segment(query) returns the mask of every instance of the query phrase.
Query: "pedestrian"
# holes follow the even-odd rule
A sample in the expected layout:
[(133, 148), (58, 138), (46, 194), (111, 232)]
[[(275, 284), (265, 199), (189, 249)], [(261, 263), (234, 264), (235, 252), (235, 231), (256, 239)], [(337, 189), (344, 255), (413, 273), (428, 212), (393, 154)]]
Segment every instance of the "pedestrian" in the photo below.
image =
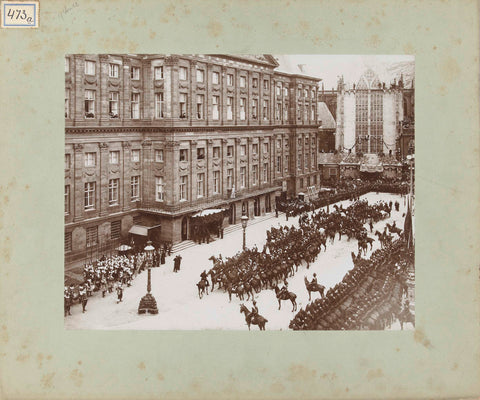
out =
[(121, 284), (119, 284), (116, 289), (117, 293), (117, 304), (122, 301), (123, 295), (123, 289)]
[(180, 255), (177, 255), (177, 260), (178, 258), (177, 264), (178, 262), (177, 267), (177, 271), (180, 271), (180, 267), (182, 258)]
[(71, 303), (71, 296), (68, 288), (65, 285), (64, 294), (64, 316), (71, 315), (70, 311)]
[(162, 265), (165, 264), (166, 252), (164, 248), (161, 253), (161, 263)]
[(174, 261), (174, 265), (173, 272), (178, 272), (179, 267), (178, 263), (179, 264), (178, 256), (179, 255), (175, 256)]

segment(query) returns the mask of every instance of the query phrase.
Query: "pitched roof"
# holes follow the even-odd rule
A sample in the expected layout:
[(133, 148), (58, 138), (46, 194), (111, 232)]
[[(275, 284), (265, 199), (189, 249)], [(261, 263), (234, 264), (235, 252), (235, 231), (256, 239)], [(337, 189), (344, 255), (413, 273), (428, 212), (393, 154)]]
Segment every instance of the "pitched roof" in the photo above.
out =
[(325, 102), (319, 102), (318, 105), (318, 120), (322, 122), (321, 128), (328, 129), (335, 129), (336, 127), (336, 123), (334, 118), (327, 106)]
[(283, 73), (291, 75), (303, 76), (306, 78), (314, 79), (321, 82), (321, 78), (317, 77), (315, 72), (311, 71), (308, 66), (309, 65), (303, 64), (295, 64), (292, 59), (292, 58), (287, 55), (275, 55), (274, 57), (279, 66), (275, 70), (276, 72)]

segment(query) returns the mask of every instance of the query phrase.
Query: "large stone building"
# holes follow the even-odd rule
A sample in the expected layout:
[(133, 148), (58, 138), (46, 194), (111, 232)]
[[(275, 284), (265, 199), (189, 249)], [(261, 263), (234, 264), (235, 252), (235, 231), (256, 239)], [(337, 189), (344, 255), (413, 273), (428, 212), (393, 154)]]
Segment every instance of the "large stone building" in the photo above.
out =
[(319, 167), (322, 171), (322, 177), (327, 180), (335, 180), (341, 177), (357, 178), (361, 177), (368, 178), (384, 177), (393, 179), (401, 175), (403, 168), (402, 162), (409, 146), (412, 153), (412, 144), (414, 121), (413, 109), (414, 105), (414, 91), (413, 86), (409, 89), (404, 88), (403, 77), (388, 85), (381, 81), (372, 69), (368, 69), (360, 78), (357, 83), (350, 85), (340, 78), (337, 90), (337, 102), (335, 144), (335, 153), (323, 154), (319, 156)]
[(224, 223), (237, 223), (243, 212), (252, 218), (274, 210), (276, 196), (293, 196), (309, 187), (319, 188), (320, 178), (317, 166), (319, 125), (317, 111), (318, 79), (298, 73), (281, 72), (275, 58), (269, 55), (252, 56), (200, 55), (106, 55), (66, 55), (65, 60), (65, 258), (68, 263), (122, 242), (130, 241), (132, 236), (175, 242), (190, 238), (190, 217), (201, 210), (222, 208), (229, 211)]

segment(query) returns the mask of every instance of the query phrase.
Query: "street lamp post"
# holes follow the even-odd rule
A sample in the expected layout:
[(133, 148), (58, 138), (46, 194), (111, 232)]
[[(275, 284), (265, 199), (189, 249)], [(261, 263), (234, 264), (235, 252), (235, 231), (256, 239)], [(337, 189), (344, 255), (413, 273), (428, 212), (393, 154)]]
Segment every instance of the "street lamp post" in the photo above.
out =
[(247, 249), (246, 248), (246, 229), (248, 222), (249, 217), (244, 214), (241, 218), (241, 222), (243, 230), (243, 250)]
[(146, 254), (146, 261), (148, 270), (147, 291), (147, 295), (143, 296), (140, 302), (138, 309), (138, 314), (143, 314), (147, 313), (154, 314), (158, 314), (158, 310), (156, 301), (151, 293), (151, 269), (153, 262), (153, 254), (155, 249), (152, 245), (151, 241), (148, 241), (146, 246), (144, 250)]

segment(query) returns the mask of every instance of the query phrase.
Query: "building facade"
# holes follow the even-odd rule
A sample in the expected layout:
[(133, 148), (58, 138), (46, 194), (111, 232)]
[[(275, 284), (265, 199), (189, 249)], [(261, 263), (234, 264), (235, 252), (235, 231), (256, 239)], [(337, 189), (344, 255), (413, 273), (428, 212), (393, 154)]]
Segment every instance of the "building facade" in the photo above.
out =
[(317, 166), (317, 144), (319, 132), (317, 97), (318, 78), (275, 71), (278, 62), (271, 55), (243, 56), (208, 55), (66, 55), (65, 60), (65, 255), (67, 263), (87, 256), (120, 242), (129, 242), (132, 235), (146, 236), (157, 241), (170, 241), (174, 243), (190, 238), (190, 217), (199, 211), (214, 208), (229, 210), (224, 224), (237, 223), (243, 212), (252, 218), (274, 210), (276, 196), (293, 196), (309, 187), (320, 187), (320, 178)]
[(403, 168), (403, 155), (408, 147), (412, 147), (414, 120), (413, 108), (414, 104), (414, 93), (413, 84), (411, 89), (404, 89), (403, 77), (387, 86), (384, 82), (381, 82), (373, 70), (369, 69), (360, 78), (357, 83), (350, 85), (344, 82), (343, 77), (338, 81), (335, 144), (335, 154), (322, 154), (319, 158), (319, 164), (324, 180), (335, 181), (341, 178), (368, 178), (375, 179), (379, 177), (393, 179), (401, 176)]

